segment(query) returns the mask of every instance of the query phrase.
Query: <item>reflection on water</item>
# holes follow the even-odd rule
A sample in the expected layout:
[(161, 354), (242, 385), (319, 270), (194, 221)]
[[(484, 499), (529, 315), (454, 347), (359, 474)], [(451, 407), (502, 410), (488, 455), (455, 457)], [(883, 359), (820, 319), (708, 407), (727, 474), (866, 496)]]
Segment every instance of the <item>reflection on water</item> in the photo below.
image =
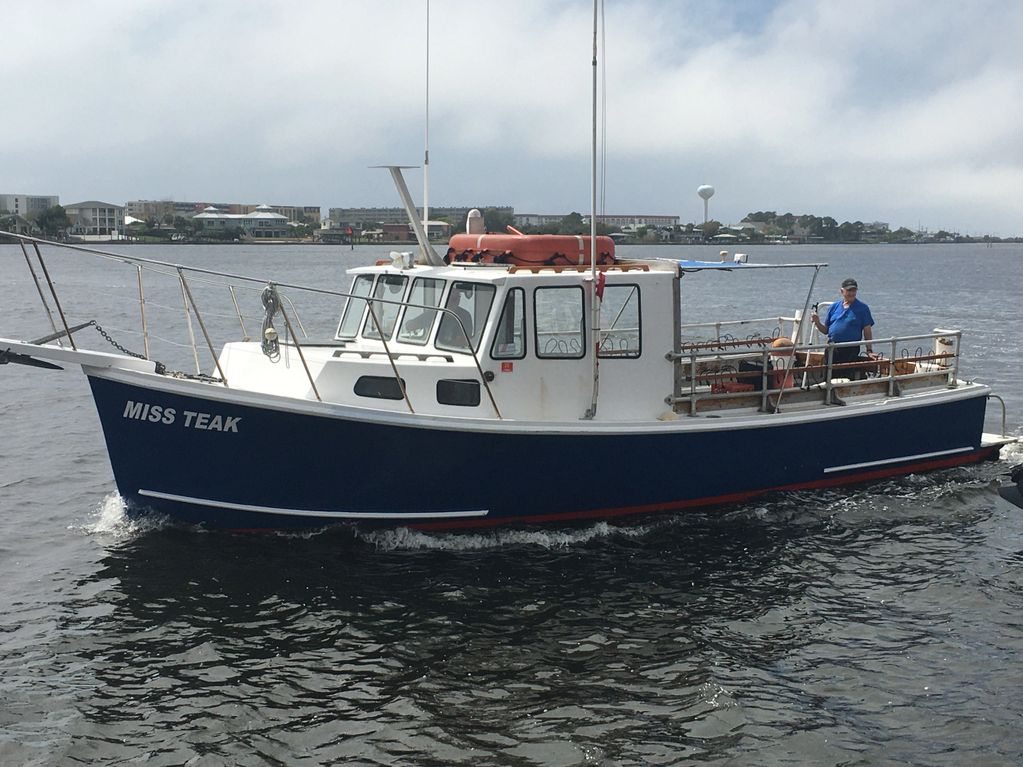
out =
[[(115, 498), (107, 499), (83, 533), (104, 543), (94, 571), (76, 581), (41, 647), (21, 649), (24, 664), (5, 661), (4, 686), (35, 729), (35, 744), (16, 753), (129, 763), (142, 745), (161, 763), (248, 763), (469, 764), (684, 764), (699, 761), (862, 763), (926, 762), (954, 744), (957, 754), (1009, 754), (1023, 739), (1009, 734), (1012, 712), (986, 705), (1011, 694), (1014, 645), (991, 628), (1018, 625), (1022, 523), (994, 494), (991, 484), (1003, 467), (992, 465), (900, 480), (847, 492), (797, 493), (726, 511), (657, 520), (622, 528), (603, 524), (567, 529), (455, 534), (359, 532), (341, 528), (305, 535), (227, 535), (126, 521)], [(1007, 531), (1017, 535), (1015, 547), (995, 544)], [(1002, 604), (977, 603), (977, 593), (996, 595)]]
[[(11, 367), (2, 372), (0, 468), (0, 764), (356, 764), (361, 765), (1016, 764), (1023, 752), (1018, 713), (1018, 658), (1023, 649), (1023, 512), (1000, 499), (994, 489), (1023, 450), (1007, 449), (1000, 462), (844, 490), (778, 495), (740, 507), (613, 525), (454, 534), (336, 529), (301, 535), (230, 535), (127, 519), (116, 495), (87, 387), (80, 376)], [(830, 261), (832, 276), (855, 275), (884, 331), (927, 332), (953, 316), (966, 331), (966, 373), (997, 385), (1009, 404), (1009, 431), (1019, 433), (1023, 409), (1016, 340), (1023, 331), (1013, 292), (1023, 261), (1005, 249), (976, 254), (954, 249), (876, 248), (771, 251), (766, 258)], [(187, 249), (172, 257), (240, 272), (292, 273), (302, 281), (343, 286), (345, 261), (332, 248), (289, 250), (287, 262), (270, 263), (270, 250)], [(14, 285), (6, 316), (30, 337), (42, 323), (29, 293)], [(682, 292), (688, 307), (722, 310), (739, 297), (717, 289), (702, 300), (689, 281)], [(803, 302), (770, 286), (756, 293), (766, 316)], [(118, 289), (83, 276), (94, 304), (79, 309), (88, 320)], [(737, 470), (757, 456), (723, 457), (722, 470)], [(328, 329), (338, 318), (336, 305), (321, 311)]]

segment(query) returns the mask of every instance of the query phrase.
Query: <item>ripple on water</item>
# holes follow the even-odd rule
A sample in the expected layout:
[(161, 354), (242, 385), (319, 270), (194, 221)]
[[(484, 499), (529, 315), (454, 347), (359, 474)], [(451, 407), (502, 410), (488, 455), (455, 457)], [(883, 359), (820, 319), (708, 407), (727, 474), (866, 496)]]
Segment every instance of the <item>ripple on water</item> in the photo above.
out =
[(757, 763), (955, 763), (948, 754), (1007, 757), (1023, 748), (1003, 701), (1013, 699), (1014, 659), (1023, 646), (1010, 635), (1023, 605), (1018, 576), (1023, 524), (999, 506), (991, 485), (1006, 465), (991, 464), (849, 489), (781, 494), (734, 508), (651, 519), (624, 528), (603, 522), (570, 528), (452, 533), (338, 529), (287, 535), (202, 534), (148, 518), (130, 519), (119, 496), (111, 493), (75, 528), (96, 545), (96, 566), (75, 577), (58, 604), (15, 607), (5, 627), (0, 692), (17, 706), (18, 722), (4, 720), (0, 751), (11, 763), (87, 760), (126, 764), (146, 751), (154, 764), (188, 763), (519, 764), (679, 764), (747, 759)]

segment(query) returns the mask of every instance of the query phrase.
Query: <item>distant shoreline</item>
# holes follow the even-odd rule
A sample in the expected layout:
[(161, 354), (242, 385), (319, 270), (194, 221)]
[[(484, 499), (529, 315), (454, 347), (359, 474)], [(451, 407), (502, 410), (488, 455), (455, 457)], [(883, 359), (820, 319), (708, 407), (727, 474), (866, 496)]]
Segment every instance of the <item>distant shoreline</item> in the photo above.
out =
[[(876, 245), (893, 246), (996, 244), (1023, 244), (1023, 237), (1011, 238), (960, 238), (952, 241), (896, 242), (849, 240), (799, 243), (759, 242), (705, 242), (701, 243), (685, 242), (620, 242), (616, 246), (637, 247), (718, 247), (724, 249), (732, 249), (748, 247), (813, 247), (839, 245), (854, 246), (872, 246)], [(202, 245), (317, 246), (347, 248), (351, 249), (353, 245), (349, 243), (308, 240), (273, 240), (269, 239), (234, 241), (184, 241), (123, 239), (111, 240), (86, 240), (71, 239), (66, 241), (46, 240), (55, 244), (68, 244), (82, 246), (128, 245), (189, 246)], [(355, 242), (354, 247), (368, 246), (417, 247), (416, 241), (389, 241)], [(19, 244), (17, 239), (7, 237), (0, 231), (0, 244)], [(430, 241), (435, 245), (445, 245), (445, 241)]]

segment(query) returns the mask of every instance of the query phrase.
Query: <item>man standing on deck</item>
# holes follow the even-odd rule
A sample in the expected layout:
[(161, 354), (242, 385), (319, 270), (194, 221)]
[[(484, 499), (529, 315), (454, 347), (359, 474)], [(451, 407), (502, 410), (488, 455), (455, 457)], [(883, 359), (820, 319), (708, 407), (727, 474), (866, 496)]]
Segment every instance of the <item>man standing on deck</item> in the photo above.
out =
[[(819, 331), (827, 334), (830, 343), (839, 343), (866, 340), (866, 354), (872, 359), (876, 358), (872, 348), (872, 327), (874, 323), (869, 307), (857, 298), (858, 285), (855, 279), (847, 278), (841, 284), (842, 300), (831, 304), (824, 323), (815, 310), (810, 317)], [(849, 346), (830, 349), (832, 355), (832, 365), (859, 361), (860, 346)]]

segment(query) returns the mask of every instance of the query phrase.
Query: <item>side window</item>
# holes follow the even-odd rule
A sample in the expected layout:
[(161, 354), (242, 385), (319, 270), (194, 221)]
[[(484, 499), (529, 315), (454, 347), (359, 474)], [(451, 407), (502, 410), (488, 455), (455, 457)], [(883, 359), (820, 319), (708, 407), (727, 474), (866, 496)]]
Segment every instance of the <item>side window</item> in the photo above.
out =
[(442, 380), (437, 380), (436, 391), (438, 404), (471, 407), (479, 406), (481, 400), (479, 382), (475, 380)]
[(524, 357), (526, 352), (525, 335), (525, 307), (524, 290), (520, 288), (514, 288), (508, 294), (500, 317), (491, 351), (491, 357), (495, 359), (520, 359)]
[(605, 287), (600, 310), (600, 339), (598, 353), (600, 358), (639, 358), (641, 351), (641, 319), (640, 291), (638, 285), (609, 285)]
[(400, 400), (405, 397), (402, 390), (405, 385), (404, 378), (399, 382), (395, 377), (371, 376), (361, 376), (354, 385), (354, 393), (361, 397), (394, 400)]
[(534, 293), (535, 330), (536, 355), (541, 358), (582, 358), (585, 353), (585, 338), (583, 292), (582, 287), (538, 287)]
[(465, 335), (469, 336), (473, 350), (478, 349), (481, 338), (496, 290), (493, 285), (482, 284), (462, 281), (454, 281), (451, 286), (445, 306), (451, 313), (443, 313), (439, 327), (436, 342), (437, 348), (455, 351), (467, 351)]
[(362, 334), (365, 339), (381, 339), (381, 330), (384, 340), (391, 338), (396, 323), (408, 278), (403, 275), (393, 274), (384, 274), (379, 277), (373, 294), (373, 298), (385, 300), (387, 302), (373, 302), (372, 309), (379, 324), (379, 329), (372, 315), (368, 316)]
[(432, 330), (438, 310), (421, 307), (425, 306), (440, 307), (443, 290), (445, 284), (443, 280), (428, 278), (417, 278), (413, 281), (408, 303), (410, 304), (405, 310), (398, 334), (398, 340), (403, 342), (422, 345), (426, 343)]
[(368, 296), (371, 291), (374, 278), (372, 275), (359, 275), (355, 280), (351, 289), (352, 296), (348, 301), (339, 326), (337, 338), (353, 338), (357, 335), (366, 307), (366, 301), (358, 296)]

